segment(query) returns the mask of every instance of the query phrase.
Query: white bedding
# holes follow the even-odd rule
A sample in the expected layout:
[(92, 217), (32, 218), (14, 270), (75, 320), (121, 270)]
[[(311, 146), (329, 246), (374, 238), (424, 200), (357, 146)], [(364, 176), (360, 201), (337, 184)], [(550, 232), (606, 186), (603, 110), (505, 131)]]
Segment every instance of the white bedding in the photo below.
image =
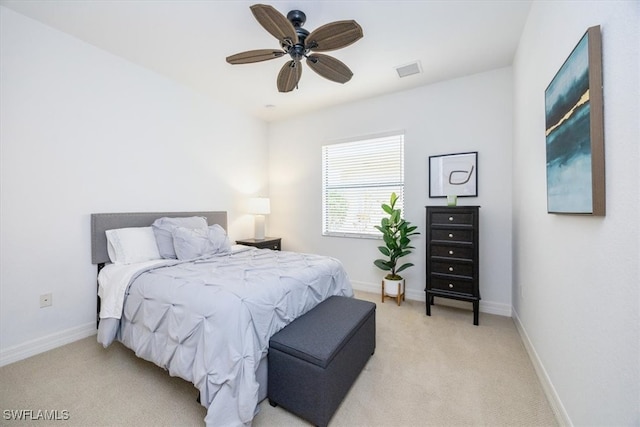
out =
[(175, 260), (168, 260), (162, 259), (130, 264), (108, 264), (103, 267), (98, 276), (98, 294), (101, 300), (100, 309), (100, 319), (111, 318), (120, 319), (122, 314), (125, 292), (133, 277), (149, 268), (166, 264), (175, 263)]

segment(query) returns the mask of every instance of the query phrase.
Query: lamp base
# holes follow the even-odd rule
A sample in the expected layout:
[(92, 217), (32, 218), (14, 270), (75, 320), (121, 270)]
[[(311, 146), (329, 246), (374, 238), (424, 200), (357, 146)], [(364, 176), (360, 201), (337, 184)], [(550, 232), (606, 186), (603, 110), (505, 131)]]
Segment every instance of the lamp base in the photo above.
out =
[(265, 216), (263, 215), (255, 215), (255, 225), (254, 238), (257, 240), (264, 240), (265, 238)]

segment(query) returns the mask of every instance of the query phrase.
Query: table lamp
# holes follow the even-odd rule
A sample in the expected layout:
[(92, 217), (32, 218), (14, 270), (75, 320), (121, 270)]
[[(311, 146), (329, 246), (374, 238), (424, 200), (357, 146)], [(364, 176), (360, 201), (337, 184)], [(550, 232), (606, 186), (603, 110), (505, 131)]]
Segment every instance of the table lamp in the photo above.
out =
[(250, 198), (248, 204), (248, 212), (254, 215), (255, 225), (255, 233), (254, 238), (257, 240), (264, 240), (265, 236), (265, 215), (270, 214), (270, 202), (269, 198)]

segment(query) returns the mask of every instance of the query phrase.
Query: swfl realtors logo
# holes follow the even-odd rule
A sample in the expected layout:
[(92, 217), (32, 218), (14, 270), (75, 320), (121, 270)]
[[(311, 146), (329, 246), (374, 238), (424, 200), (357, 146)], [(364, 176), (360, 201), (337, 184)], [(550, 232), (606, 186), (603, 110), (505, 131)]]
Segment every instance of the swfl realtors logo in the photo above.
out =
[(16, 410), (3, 410), (3, 416), (4, 420), (43, 420), (52, 421), (69, 420), (70, 415), (68, 410), (43, 410), (21, 409)]

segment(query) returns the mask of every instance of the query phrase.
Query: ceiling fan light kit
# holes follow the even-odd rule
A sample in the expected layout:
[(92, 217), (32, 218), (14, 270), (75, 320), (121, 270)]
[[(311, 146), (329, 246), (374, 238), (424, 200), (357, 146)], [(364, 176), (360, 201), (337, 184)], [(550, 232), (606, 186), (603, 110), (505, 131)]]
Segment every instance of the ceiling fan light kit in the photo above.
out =
[(306, 21), (306, 15), (300, 10), (291, 10), (286, 17), (269, 5), (256, 4), (250, 7), (253, 14), (260, 25), (280, 42), (281, 50), (271, 49), (263, 49), (247, 51), (232, 55), (226, 58), (227, 62), (234, 65), (251, 63), (264, 61), (281, 57), (287, 54), (292, 58), (284, 64), (277, 77), (277, 85), (279, 92), (290, 92), (297, 87), (302, 74), (302, 67), (301, 60), (306, 59), (307, 66), (319, 75), (329, 80), (342, 84), (348, 82), (353, 76), (352, 71), (342, 62), (332, 56), (315, 53), (339, 49), (352, 44), (363, 37), (363, 31), (359, 24), (353, 20), (338, 21), (326, 24), (311, 32), (302, 27)]

